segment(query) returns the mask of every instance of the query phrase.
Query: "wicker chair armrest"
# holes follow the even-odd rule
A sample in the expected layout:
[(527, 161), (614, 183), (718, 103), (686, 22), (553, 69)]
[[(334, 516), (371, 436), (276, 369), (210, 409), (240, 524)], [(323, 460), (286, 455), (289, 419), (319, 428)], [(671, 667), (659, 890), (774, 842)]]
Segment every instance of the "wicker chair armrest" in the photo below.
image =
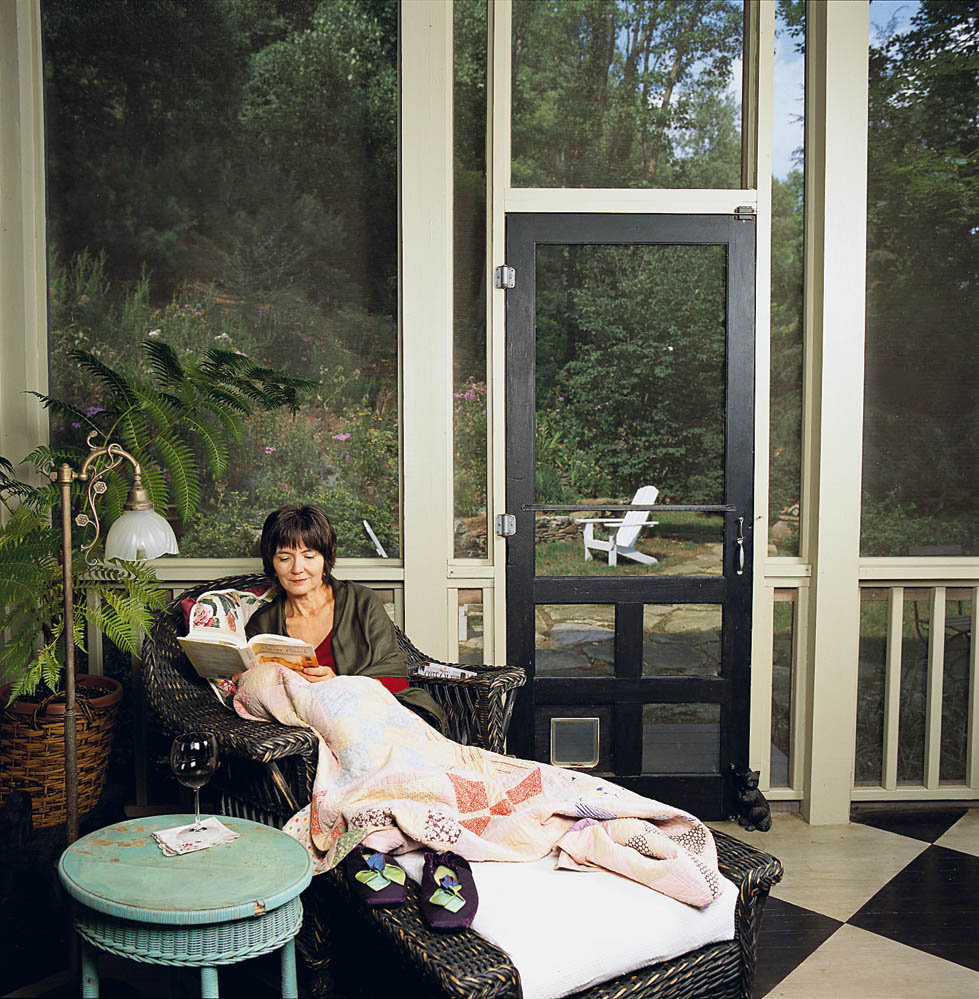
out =
[(778, 859), (751, 846), (724, 832), (711, 829), (718, 853), (718, 865), (721, 873), (741, 888), (747, 884), (752, 892), (768, 891), (783, 878), (783, 866)]
[(174, 734), (194, 728), (203, 728), (214, 732), (218, 737), (222, 754), (249, 758), (265, 762), (297, 754), (309, 756), (314, 762), (318, 753), (316, 736), (309, 730), (272, 723), (246, 720), (220, 704), (211, 690), (203, 681), (189, 678), (186, 659), (176, 640), (176, 633), (169, 618), (163, 615), (157, 620), (143, 649), (142, 676), (147, 698), (163, 722), (165, 728)]
[[(425, 688), (446, 713), (447, 725), (446, 735), (459, 743), (478, 746), (496, 752), (504, 752), (506, 734), (510, 721), (516, 690), (526, 682), (526, 673), (520, 668), (438, 663), (471, 672), (476, 675), (456, 678), (426, 676), (415, 673), (410, 676), (410, 685)], [(412, 658), (412, 665), (418, 670), (426, 663), (434, 660)]]

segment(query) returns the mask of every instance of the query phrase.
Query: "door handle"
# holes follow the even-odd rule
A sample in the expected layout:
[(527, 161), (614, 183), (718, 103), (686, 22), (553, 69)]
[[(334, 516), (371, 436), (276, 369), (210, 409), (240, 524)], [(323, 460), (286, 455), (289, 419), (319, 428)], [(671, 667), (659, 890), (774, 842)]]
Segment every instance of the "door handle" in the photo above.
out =
[(737, 551), (737, 575), (743, 575), (745, 562), (743, 529), (744, 517), (738, 517), (738, 534), (736, 539)]

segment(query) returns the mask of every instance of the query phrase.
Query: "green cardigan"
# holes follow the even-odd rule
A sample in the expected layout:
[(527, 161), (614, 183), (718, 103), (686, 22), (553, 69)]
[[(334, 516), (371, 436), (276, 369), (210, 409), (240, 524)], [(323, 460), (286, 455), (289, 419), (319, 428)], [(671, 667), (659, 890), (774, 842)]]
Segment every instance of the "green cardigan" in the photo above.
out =
[[(395, 630), (381, 600), (371, 588), (354, 582), (334, 579), (332, 583), (335, 601), (332, 646), (336, 672), (341, 675), (354, 674), (382, 677), (409, 677), (408, 658), (399, 647)], [(287, 634), (285, 615), (285, 595), (281, 593), (269, 603), (257, 610), (246, 624), (246, 632), (249, 638), (256, 634)], [(444, 731), (445, 714), (426, 690), (410, 687), (394, 695), (407, 706), (425, 713), (423, 717)]]

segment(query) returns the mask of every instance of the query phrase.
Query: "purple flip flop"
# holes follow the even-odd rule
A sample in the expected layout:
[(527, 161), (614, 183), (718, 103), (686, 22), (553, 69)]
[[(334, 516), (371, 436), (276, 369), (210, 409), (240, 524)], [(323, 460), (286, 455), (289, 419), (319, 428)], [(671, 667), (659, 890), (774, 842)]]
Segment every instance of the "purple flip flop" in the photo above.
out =
[(391, 906), (401, 904), (406, 899), (406, 874), (402, 867), (387, 854), (371, 850), (362, 846), (356, 846), (347, 856), (344, 861), (345, 876), (354, 894), (366, 904), (372, 906)]
[(469, 862), (455, 853), (425, 850), (420, 892), (420, 905), (423, 916), (431, 928), (442, 931), (464, 929), (472, 923), (478, 904), (478, 897)]

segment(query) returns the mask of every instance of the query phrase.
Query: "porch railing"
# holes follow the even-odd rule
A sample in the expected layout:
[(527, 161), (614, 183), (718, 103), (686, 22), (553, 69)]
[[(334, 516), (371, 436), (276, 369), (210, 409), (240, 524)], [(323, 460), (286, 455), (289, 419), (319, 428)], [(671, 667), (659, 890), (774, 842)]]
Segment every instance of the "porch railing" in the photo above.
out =
[[(942, 560), (869, 558), (861, 560), (859, 596), (861, 608), (853, 800), (958, 800), (979, 798), (979, 644), (975, 640), (979, 599), (979, 568), (973, 559), (951, 558)], [(809, 583), (808, 567), (789, 564), (765, 577), (765, 585), (755, 603), (754, 628), (763, 630), (753, 666), (752, 758), (766, 760), (762, 784), (771, 799), (801, 799), (807, 716), (805, 697), (809, 665), (806, 660), (806, 594)]]

